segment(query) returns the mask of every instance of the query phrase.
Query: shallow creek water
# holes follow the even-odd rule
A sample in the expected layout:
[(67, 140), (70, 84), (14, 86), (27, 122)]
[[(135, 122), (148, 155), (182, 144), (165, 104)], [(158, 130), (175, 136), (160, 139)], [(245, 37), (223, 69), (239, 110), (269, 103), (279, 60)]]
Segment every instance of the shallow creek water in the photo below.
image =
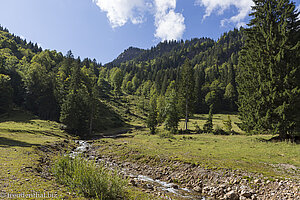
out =
[[(145, 182), (149, 189), (155, 187), (159, 190), (178, 196), (180, 198), (184, 199), (205, 200), (205, 197), (201, 196), (197, 193), (187, 188), (181, 188), (177, 185), (173, 183), (169, 183), (162, 181), (158, 179), (152, 179), (151, 177), (140, 174), (134, 174), (129, 170), (131, 169), (123, 168), (120, 172), (125, 176), (129, 177), (139, 182), (140, 181)], [(75, 141), (79, 146), (74, 150), (70, 153), (70, 156), (74, 158), (76, 156), (80, 154), (89, 150), (91, 145), (87, 142), (82, 140), (78, 140), (76, 141)], [(120, 169), (120, 168), (116, 163), (110, 162), (106, 160), (100, 159), (98, 159), (97, 162), (102, 162), (108, 167), (112, 169)]]

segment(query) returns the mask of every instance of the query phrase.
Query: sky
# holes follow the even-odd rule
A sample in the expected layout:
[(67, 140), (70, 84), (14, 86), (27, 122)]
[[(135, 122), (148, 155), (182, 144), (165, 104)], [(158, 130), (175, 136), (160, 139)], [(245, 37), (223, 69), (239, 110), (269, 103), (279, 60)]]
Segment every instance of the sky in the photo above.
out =
[[(68, 50), (72, 50), (73, 54), (77, 57), (95, 59), (104, 64), (113, 60), (126, 49), (131, 46), (146, 49), (150, 48), (163, 40), (184, 40), (193, 38), (208, 37), (216, 40), (224, 33), (237, 27), (246, 26), (250, 19), (248, 15), (251, 12), (252, 0), (0, 0), (0, 24), (4, 27), (8, 28), (10, 32), (32, 42), (37, 43), (44, 49), (56, 50), (65, 54)], [(299, 0), (295, 0), (300, 11)]]

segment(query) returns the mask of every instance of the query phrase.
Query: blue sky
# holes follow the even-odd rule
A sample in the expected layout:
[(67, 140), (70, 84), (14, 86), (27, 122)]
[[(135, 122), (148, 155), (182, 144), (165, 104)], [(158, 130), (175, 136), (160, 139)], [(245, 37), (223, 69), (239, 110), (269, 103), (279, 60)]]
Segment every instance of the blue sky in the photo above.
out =
[(149, 48), (166, 39), (189, 39), (197, 37), (209, 37), (217, 40), (221, 34), (234, 28), (248, 23), (249, 19), (248, 15), (252, 4), (252, 0), (0, 0), (1, 11), (0, 14), (0, 24), (8, 29), (13, 33), (39, 44), (44, 49), (54, 49), (64, 54), (71, 49), (75, 56), (79, 56), (82, 58), (94, 58), (99, 62), (106, 63), (114, 59), (122, 52), (130, 46), (142, 48)]

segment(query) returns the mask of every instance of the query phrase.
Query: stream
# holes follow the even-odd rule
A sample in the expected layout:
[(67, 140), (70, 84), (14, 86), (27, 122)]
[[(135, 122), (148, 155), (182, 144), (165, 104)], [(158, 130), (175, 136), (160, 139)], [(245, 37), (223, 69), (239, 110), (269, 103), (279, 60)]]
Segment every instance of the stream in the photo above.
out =
[[(102, 162), (106, 165), (105, 166), (111, 169), (120, 169), (120, 173), (124, 175), (122, 176), (129, 177), (132, 179), (136, 182), (143, 182), (147, 189), (153, 190), (155, 186), (156, 190), (172, 194), (177, 196), (182, 199), (184, 199), (205, 200), (205, 197), (201, 196), (197, 193), (187, 188), (180, 188), (179, 185), (173, 183), (169, 183), (162, 181), (158, 179), (152, 179), (151, 177), (140, 174), (133, 174), (130, 170), (129, 168), (125, 168), (121, 169), (117, 164), (103, 159), (97, 159), (96, 162)], [(78, 155), (83, 153), (88, 152), (91, 146), (88, 142), (81, 140), (76, 140), (75, 143), (79, 146), (69, 154), (72, 158), (76, 157)], [(94, 156), (90, 156), (89, 159), (94, 159)]]

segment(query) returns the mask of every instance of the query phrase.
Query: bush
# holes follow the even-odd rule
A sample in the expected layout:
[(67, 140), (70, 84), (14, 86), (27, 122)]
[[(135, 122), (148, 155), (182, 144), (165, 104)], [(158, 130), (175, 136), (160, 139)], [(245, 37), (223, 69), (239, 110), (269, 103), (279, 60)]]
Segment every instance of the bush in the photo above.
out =
[(229, 133), (225, 131), (221, 128), (218, 126), (217, 126), (214, 132), (213, 131), (214, 135), (229, 135)]
[(163, 131), (159, 133), (159, 137), (164, 138), (169, 138), (174, 139), (175, 138), (173, 134), (171, 132), (167, 131)]
[(229, 118), (227, 120), (223, 120), (223, 124), (226, 132), (229, 132), (227, 133), (232, 134), (232, 122), (230, 117), (228, 114), (227, 118)]
[(76, 192), (84, 195), (85, 197), (99, 199), (112, 199), (110, 200), (119, 199), (124, 199), (125, 195), (125, 191), (126, 181), (121, 178), (117, 173), (106, 169), (103, 165), (97, 166), (95, 162), (85, 160), (84, 158), (79, 157), (71, 158), (68, 156), (62, 156), (57, 160), (52, 169), (52, 172), (58, 182), (67, 186)]
[(195, 128), (195, 133), (198, 134), (202, 134), (203, 132), (203, 131), (197, 123), (194, 124)]

